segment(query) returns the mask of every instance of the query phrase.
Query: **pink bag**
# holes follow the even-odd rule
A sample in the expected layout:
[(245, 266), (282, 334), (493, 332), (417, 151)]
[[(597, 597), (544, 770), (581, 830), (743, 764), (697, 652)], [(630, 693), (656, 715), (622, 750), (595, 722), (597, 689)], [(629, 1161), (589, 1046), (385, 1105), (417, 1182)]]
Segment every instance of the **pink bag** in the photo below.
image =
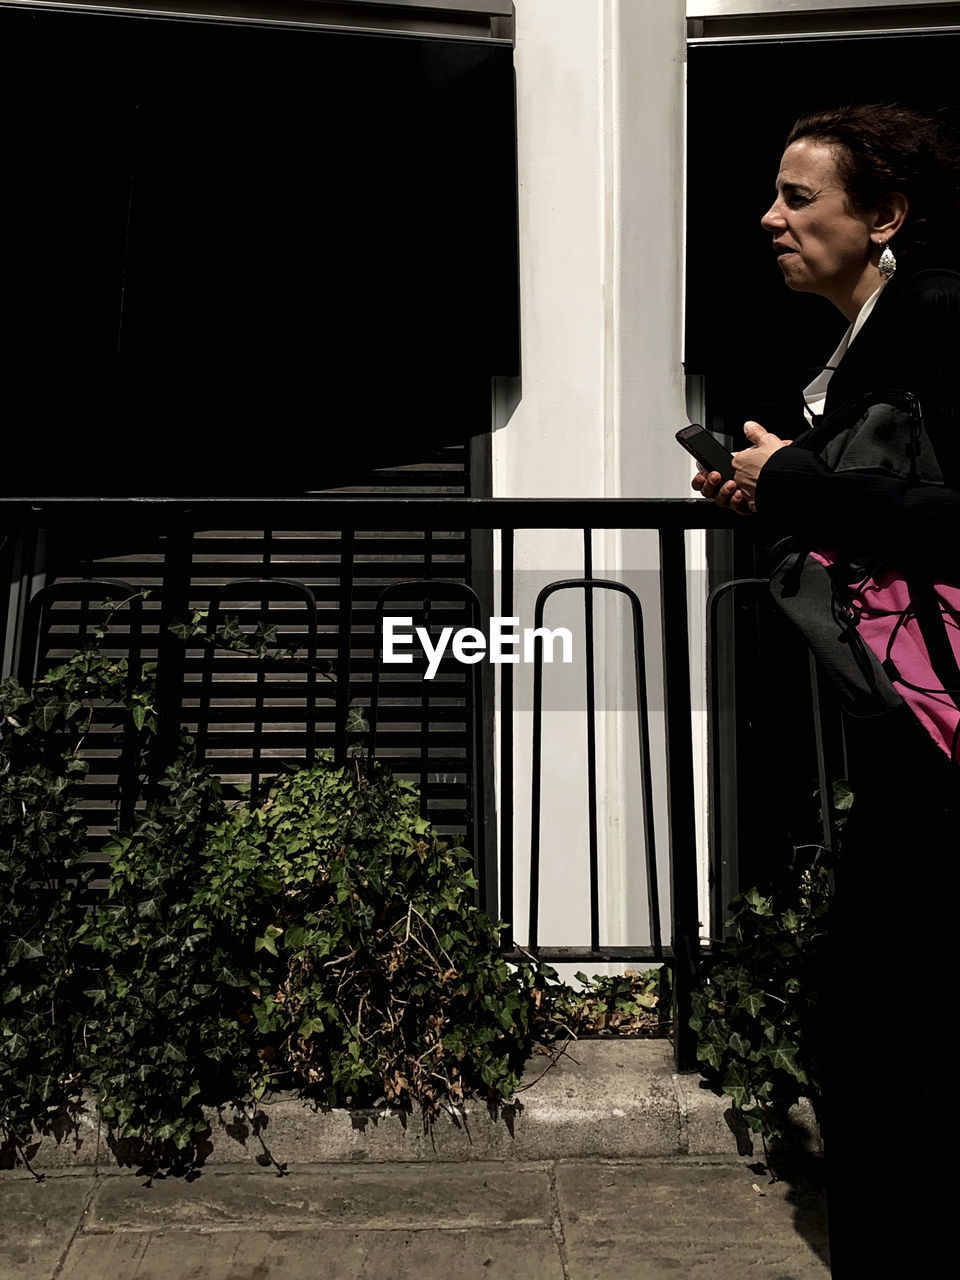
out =
[[(879, 562), (868, 547), (838, 550), (805, 549), (787, 554), (770, 576), (772, 597), (801, 632), (824, 669), (838, 687), (843, 705), (856, 717), (879, 715), (907, 705), (941, 749), (955, 761), (960, 758), (960, 587)], [(801, 443), (836, 472), (861, 471), (886, 474), (919, 485), (943, 485), (943, 478), (915, 396), (908, 392), (883, 389), (849, 403), (824, 418)]]
[[(848, 584), (851, 594), (849, 607), (860, 639), (874, 655), (896, 691), (942, 750), (957, 761), (960, 741), (960, 710), (955, 699), (960, 690), (937, 675), (925, 642), (910, 587), (902, 574), (892, 569), (864, 581)], [(960, 664), (960, 588), (934, 579), (929, 588), (935, 595), (943, 626), (954, 659)], [(828, 569), (836, 562), (828, 553), (813, 551), (810, 556)]]

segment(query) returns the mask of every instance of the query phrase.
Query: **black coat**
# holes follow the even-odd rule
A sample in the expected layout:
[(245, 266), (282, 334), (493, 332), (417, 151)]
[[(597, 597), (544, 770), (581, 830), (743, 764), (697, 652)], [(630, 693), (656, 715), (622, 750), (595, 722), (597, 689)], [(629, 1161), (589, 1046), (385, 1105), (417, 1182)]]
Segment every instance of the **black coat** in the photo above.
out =
[(856, 472), (835, 474), (805, 446), (809, 433), (798, 436), (793, 447), (778, 450), (762, 468), (757, 486), (756, 511), (780, 530), (822, 548), (870, 544), (878, 556), (901, 564), (907, 561), (954, 575), (960, 561), (960, 275), (935, 267), (908, 273), (899, 271), (883, 290), (866, 322), (838, 365), (828, 385), (825, 412), (830, 413), (867, 392), (888, 388), (910, 391), (917, 396), (947, 487), (918, 486), (885, 475)]

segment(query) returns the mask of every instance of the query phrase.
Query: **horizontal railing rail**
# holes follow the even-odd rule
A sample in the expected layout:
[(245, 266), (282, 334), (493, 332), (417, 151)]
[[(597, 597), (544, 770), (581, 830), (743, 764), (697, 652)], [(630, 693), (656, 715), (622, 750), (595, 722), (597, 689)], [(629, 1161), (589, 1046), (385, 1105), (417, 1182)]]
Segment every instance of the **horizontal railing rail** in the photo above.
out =
[(445, 529), (580, 529), (681, 530), (737, 527), (741, 523), (728, 513), (700, 499), (567, 498), (352, 497), (312, 496), (284, 497), (88, 497), (78, 496), (0, 497), (0, 528), (44, 525), (80, 518), (111, 521), (122, 515), (125, 521), (166, 522), (182, 527), (206, 527), (212, 517), (272, 526), (279, 511), (295, 519), (294, 528), (374, 528), (383, 524), (388, 513), (390, 527), (416, 529), (441, 526)]

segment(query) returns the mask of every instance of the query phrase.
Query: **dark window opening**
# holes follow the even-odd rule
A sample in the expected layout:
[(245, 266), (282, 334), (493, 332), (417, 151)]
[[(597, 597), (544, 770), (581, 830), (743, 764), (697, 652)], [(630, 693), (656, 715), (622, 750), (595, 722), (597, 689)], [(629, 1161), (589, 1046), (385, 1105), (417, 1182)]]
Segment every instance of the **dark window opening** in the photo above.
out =
[(16, 491), (146, 491), (294, 492), (350, 482), (356, 467), (420, 461), (435, 449), (490, 429), (490, 377), (518, 372), (515, 133), (512, 51), (509, 45), (169, 18), (0, 7), (7, 181), (5, 306), (11, 334), (5, 402)]

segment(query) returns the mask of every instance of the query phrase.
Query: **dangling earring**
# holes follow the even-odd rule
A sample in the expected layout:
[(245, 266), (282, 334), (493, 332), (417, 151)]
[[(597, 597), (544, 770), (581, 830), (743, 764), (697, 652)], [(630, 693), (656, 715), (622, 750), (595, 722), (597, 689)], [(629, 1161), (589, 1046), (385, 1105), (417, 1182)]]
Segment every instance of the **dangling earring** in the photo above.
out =
[(883, 248), (878, 263), (878, 268), (885, 281), (889, 280), (894, 274), (897, 268), (896, 259), (888, 243)]

